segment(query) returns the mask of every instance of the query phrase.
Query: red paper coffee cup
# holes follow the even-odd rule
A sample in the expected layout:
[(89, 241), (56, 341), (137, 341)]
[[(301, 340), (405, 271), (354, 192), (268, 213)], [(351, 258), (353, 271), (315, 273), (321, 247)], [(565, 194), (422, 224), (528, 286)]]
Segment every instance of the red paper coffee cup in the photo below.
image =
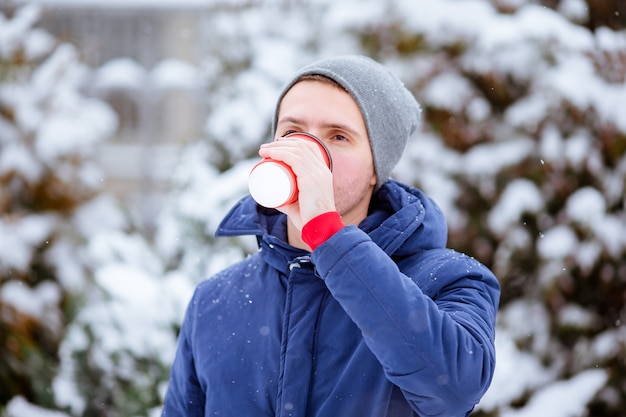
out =
[[(295, 202), (297, 200), (298, 192), (297, 180), (296, 176), (288, 165), (281, 161), (274, 160), (270, 158), (264, 158), (252, 168), (249, 177), (249, 190), (251, 195), (256, 202), (261, 205), (268, 208), (275, 208)], [(327, 165), (332, 172), (332, 161), (329, 150), (321, 140), (311, 134), (303, 132), (293, 132), (283, 137), (295, 137), (300, 139), (312, 141), (318, 144)]]

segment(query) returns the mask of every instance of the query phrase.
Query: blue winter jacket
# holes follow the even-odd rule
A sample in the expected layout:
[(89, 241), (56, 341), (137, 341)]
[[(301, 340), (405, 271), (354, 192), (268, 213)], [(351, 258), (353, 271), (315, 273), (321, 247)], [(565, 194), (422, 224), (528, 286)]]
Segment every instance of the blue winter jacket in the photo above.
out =
[(476, 260), (445, 248), (447, 230), (441, 210), (420, 191), (389, 180), (375, 195), (369, 215), (360, 226), (346, 226), (311, 253), (291, 247), (286, 242), (286, 217), (276, 211), (259, 208), (249, 197), (237, 204), (221, 223), (217, 235), (257, 235), (261, 251), (199, 284), (191, 301), (182, 326), (162, 416), (223, 416), (236, 417), (293, 416), (346, 417), (467, 416), (488, 388), (495, 366), (494, 337), (495, 317), (499, 299), (499, 285), (493, 274)]

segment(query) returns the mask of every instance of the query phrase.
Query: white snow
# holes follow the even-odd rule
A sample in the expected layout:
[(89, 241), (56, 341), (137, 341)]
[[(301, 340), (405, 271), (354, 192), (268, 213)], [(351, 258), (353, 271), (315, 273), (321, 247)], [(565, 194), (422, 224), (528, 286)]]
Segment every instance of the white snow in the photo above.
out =
[(558, 316), (558, 321), (560, 325), (581, 329), (592, 329), (597, 324), (598, 318), (582, 307), (576, 304), (569, 304), (560, 309)]
[(623, 352), (624, 347), (626, 346), (626, 328), (620, 323), (616, 323), (616, 328), (607, 331), (601, 334), (594, 339), (591, 348), (591, 355), (592, 360), (598, 361), (603, 358)]
[[(548, 8), (537, 4), (529, 4), (519, 9), (512, 20), (515, 26), (509, 28), (511, 36), (511, 40), (519, 40), (520, 38), (549, 43), (556, 40), (560, 48), (564, 48), (570, 50), (589, 50), (593, 48), (593, 35), (582, 27), (577, 25), (573, 25), (563, 18), (563, 16)], [(495, 36), (492, 40), (498, 43), (509, 43), (509, 39), (496, 38)], [(504, 19), (500, 22), (509, 23)], [(489, 31), (488, 27), (484, 30)]]
[[(44, 257), (58, 273), (58, 285), (44, 283), (32, 288), (18, 280), (1, 284), (0, 300), (24, 313), (44, 320), (55, 329), (62, 319), (54, 311), (63, 290), (82, 295), (87, 303), (69, 327), (60, 348), (61, 364), (52, 388), (58, 406), (68, 406), (74, 416), (84, 411), (85, 400), (76, 384), (74, 355), (89, 349), (90, 360), (102, 369), (104, 381), (116, 374), (140, 380), (132, 355), (171, 364), (176, 342), (172, 327), (180, 323), (195, 283), (255, 250), (255, 239), (236, 241), (237, 245), (214, 242), (212, 235), (225, 212), (247, 192), (248, 173), (258, 158), (243, 159), (264, 140), (277, 92), (294, 70), (314, 57), (356, 51), (360, 42), (345, 33), (363, 28), (374, 30), (386, 22), (385, 17), (396, 17), (405, 30), (422, 32), (432, 50), (463, 38), (470, 49), (459, 62), (462, 68), (450, 67), (419, 89), (423, 104), (465, 112), (474, 123), (489, 119), (492, 109), (459, 71), (491, 71), (509, 74), (530, 91), (506, 111), (502, 121), (508, 129), (494, 131), (496, 142), (477, 145), (464, 154), (447, 149), (433, 132), (419, 132), (394, 174), (402, 180), (415, 181), (442, 206), (451, 226), (460, 227), (468, 218), (454, 206), (460, 190), (455, 175), (480, 184), (482, 194), (495, 197), (497, 172), (526, 160), (578, 171), (584, 165), (605, 179), (601, 186), (580, 187), (564, 203), (563, 224), (548, 224), (537, 244), (541, 283), (568, 274), (563, 261), (574, 259), (583, 271), (592, 268), (603, 253), (618, 257), (626, 247), (626, 218), (607, 212), (623, 198), (625, 161), (614, 173), (606, 173), (595, 148), (597, 138), (584, 129), (565, 133), (557, 122), (542, 126), (540, 145), (523, 133), (534, 131), (547, 114), (558, 113), (564, 98), (582, 114), (593, 111), (621, 132), (626, 132), (626, 85), (612, 74), (602, 74), (594, 56), (626, 49), (626, 32), (600, 28), (592, 34), (547, 8), (519, 0), (501, 1), (521, 10), (508, 16), (499, 15), (489, 2), (480, 0), (399, 0), (391, 4), (374, 0), (314, 1), (320, 7), (314, 16), (299, 7), (282, 8), (280, 1), (265, 2), (264, 7), (215, 17), (210, 27), (226, 39), (236, 39), (231, 48), (219, 48), (223, 56), (207, 56), (204, 68), (166, 57), (152, 68), (143, 68), (133, 56), (116, 58), (90, 72), (78, 62), (80, 55), (69, 44), (57, 48), (49, 33), (31, 27), (45, 7), (176, 7), (205, 8), (213, 6), (204, 0), (35, 0), (9, 20), (0, 15), (0, 57), (5, 58), (21, 47), (29, 59), (44, 59), (29, 81), (0, 83), (0, 101), (15, 111), (15, 125), (0, 117), (0, 176), (11, 172), (34, 184), (48, 167), (64, 179), (76, 174), (76, 183), (95, 184), (100, 173), (89, 163), (76, 172), (63, 162), (73, 157), (92, 158), (99, 144), (117, 129), (114, 113), (100, 102), (81, 95), (86, 81), (101, 90), (196, 89), (205, 82), (216, 83), (227, 58), (237, 63), (250, 59), (250, 69), (210, 87), (215, 106), (204, 127), (238, 163), (224, 173), (209, 164), (215, 156), (203, 142), (189, 147), (176, 168), (154, 161), (164, 178), (170, 175), (177, 188), (159, 215), (153, 243), (134, 231), (127, 215), (109, 195), (82, 205), (70, 219), (44, 215), (0, 216), (0, 272), (27, 269), (36, 247), (49, 245)], [(562, 362), (543, 363), (555, 349), (550, 340), (551, 324), (582, 329), (594, 329), (599, 317), (575, 304), (565, 304), (553, 324), (544, 305), (522, 298), (510, 303), (499, 313), (496, 346), (498, 358), (493, 384), (477, 408), (505, 417), (583, 417), (586, 405), (608, 379), (607, 372), (593, 367), (607, 357), (616, 357), (626, 344), (626, 331), (623, 323), (575, 346), (579, 368), (570, 380), (559, 380)], [(486, 213), (489, 230), (505, 239), (495, 256), (497, 266), (534, 240), (521, 220), (525, 212), (541, 218), (548, 197), (530, 178), (516, 178), (505, 185), (495, 205)], [(389, 56), (389, 64), (408, 77), (424, 78), (440, 64), (438, 56), (417, 57), (413, 66)], [(68, 417), (66, 413), (47, 411), (16, 396), (7, 406), (8, 417)], [(559, 7), (564, 15), (582, 21), (588, 12), (584, 0), (563, 0)], [(528, 394), (530, 398), (523, 408), (512, 408), (509, 404)], [(549, 67), (542, 57), (551, 55), (555, 64)], [(314, 36), (310, 26), (319, 26), (321, 34)], [(34, 143), (25, 143), (21, 137), (33, 137)], [(230, 5), (240, 5), (245, 0), (231, 0)]]
[(8, 20), (0, 13), (0, 57), (9, 57), (28, 40), (31, 35), (31, 28), (35, 22), (39, 19), (41, 12), (41, 8), (34, 5), (29, 5), (18, 10), (12, 19)]
[(575, 191), (567, 200), (565, 208), (568, 218), (582, 225), (592, 228), (606, 215), (606, 203), (602, 194), (596, 188), (590, 187), (584, 187)]
[(587, 3), (583, 0), (563, 0), (559, 5), (559, 12), (565, 16), (575, 21), (579, 22), (585, 21), (589, 14)]
[(130, 58), (117, 58), (107, 62), (96, 70), (94, 76), (94, 87), (101, 89), (127, 89), (132, 90), (137, 89), (141, 89), (146, 82), (147, 78), (147, 71), (136, 61)]
[(49, 237), (54, 227), (54, 217), (46, 215), (33, 215), (19, 219), (13, 220), (9, 217), (0, 217), (0, 271), (7, 271), (14, 268), (19, 271), (25, 271), (32, 258), (34, 248), (44, 243), (44, 239)]
[(601, 255), (602, 250), (602, 246), (600, 242), (594, 241), (586, 241), (588, 242), (583, 242), (579, 245), (578, 250), (576, 254), (576, 259), (578, 260), (578, 264), (581, 268), (584, 273), (589, 273)]
[(85, 236), (96, 236), (100, 233), (126, 229), (127, 225), (127, 220), (117, 203), (110, 195), (103, 195), (92, 200), (78, 208), (73, 219), (74, 226)]
[[(404, 22), (408, 27), (418, 32), (423, 32), (428, 36), (428, 40), (435, 46), (460, 37), (465, 37), (472, 39), (479, 37), (481, 29), (487, 29), (497, 23), (495, 9), (485, 1), (470, 0), (459, 2), (452, 0), (404, 0), (397, 3), (398, 15), (403, 16)], [(493, 30), (507, 29), (505, 24)], [(499, 32), (494, 35), (499, 37)]]
[[(64, 104), (65, 109), (52, 116), (48, 117), (41, 123), (35, 144), (35, 148), (40, 158), (44, 161), (50, 163), (57, 159), (72, 153), (87, 154), (94, 151), (94, 146), (104, 138), (110, 135), (115, 124), (115, 117), (109, 108), (94, 100), (77, 100), (67, 96), (68, 102)], [(102, 136), (92, 134), (95, 127), (102, 131)], [(76, 122), (77, 118), (81, 119), (81, 123)]]
[[(207, 0), (108, 0), (104, 2), (101, 0), (13, 0), (16, 4), (29, 2), (50, 7), (79, 7), (102, 8), (157, 8), (161, 7), (166, 8), (203, 8), (207, 6)], [(234, 5), (243, 3), (243, 0), (229, 0), (225, 1)]]
[(584, 371), (569, 380), (562, 381), (551, 384), (535, 393), (526, 406), (519, 410), (512, 410), (502, 413), (502, 417), (535, 417), (539, 416), (562, 417), (582, 417), (586, 415), (585, 406), (593, 397), (598, 390), (606, 383), (609, 375), (604, 369), (591, 370)]
[(597, 47), (604, 51), (623, 51), (626, 47), (626, 34), (622, 31), (612, 31), (605, 27), (600, 27), (595, 32)]
[(458, 111), (463, 107), (471, 100), (473, 93), (471, 86), (467, 79), (454, 72), (444, 72), (433, 79), (423, 92), (424, 101), (423, 105), (432, 105), (439, 108), (448, 109), (454, 112)]
[(200, 87), (202, 82), (197, 68), (183, 61), (174, 59), (164, 59), (157, 64), (150, 72), (150, 78), (154, 87), (160, 89), (188, 89), (194, 91)]
[(48, 410), (32, 404), (22, 397), (18, 396), (12, 399), (7, 405), (6, 412), (8, 417), (69, 417), (68, 414), (61, 412)]
[(550, 111), (550, 103), (543, 94), (534, 94), (520, 99), (507, 109), (505, 113), (505, 119), (512, 127), (525, 127), (531, 129), (539, 123), (539, 121), (543, 119), (546, 113)]
[(564, 149), (564, 142), (560, 132), (555, 125), (549, 125), (544, 128), (542, 133), (543, 133), (539, 143), (539, 155), (543, 162), (552, 162), (558, 164), (562, 164), (564, 161), (563, 157)]
[[(574, 55), (568, 56), (562, 56), (559, 65), (547, 71), (542, 81), (545, 87), (556, 90), (556, 92), (568, 99), (578, 107), (583, 109), (588, 107), (593, 103), (595, 92), (604, 90), (603, 86), (597, 79), (594, 74), (594, 70), (592, 62), (585, 57)], [(571, 88), (576, 85), (578, 88)]]
[(513, 165), (526, 158), (530, 155), (534, 147), (534, 143), (531, 139), (519, 138), (493, 144), (477, 145), (471, 148), (464, 156), (459, 169), (471, 176), (477, 176), (492, 177), (505, 167)]
[(54, 47), (55, 39), (48, 33), (40, 29), (35, 29), (28, 33), (28, 34), (24, 40), (24, 50), (25, 58), (31, 61), (35, 61), (42, 58)]
[(58, 312), (55, 308), (61, 299), (61, 292), (59, 288), (55, 283), (49, 282), (44, 282), (33, 288), (19, 281), (9, 281), (0, 288), (0, 300), (4, 303), (10, 305), (58, 331), (61, 321)]
[(565, 225), (558, 225), (545, 231), (542, 238), (537, 243), (538, 251), (544, 259), (562, 259), (574, 255), (578, 242), (576, 235), (572, 229)]
[[(124, 346), (138, 356), (148, 355), (152, 351), (158, 352), (168, 358), (172, 358), (171, 336), (169, 332), (167, 310), (164, 305), (163, 300), (166, 294), (153, 276), (147, 274), (142, 268), (123, 264), (112, 263), (99, 269), (95, 277), (97, 282), (111, 299), (107, 302), (86, 308), (83, 312), (88, 318), (88, 322), (99, 322), (98, 337), (101, 349), (109, 355), (118, 350), (120, 346)], [(157, 323), (161, 324), (161, 332), (157, 331), (159, 327)], [(149, 321), (152, 325), (146, 326)]]
[(50, 248), (45, 254), (45, 259), (54, 269), (59, 283), (66, 291), (75, 294), (85, 290), (86, 283), (84, 277), (85, 273), (84, 266), (81, 262), (81, 254), (76, 251), (75, 243), (66, 237), (56, 237)]
[(569, 219), (578, 224), (591, 233), (596, 237), (598, 243), (602, 243), (613, 256), (618, 256), (626, 246), (626, 226), (623, 218), (607, 214), (607, 203), (604, 197), (596, 188), (590, 187), (584, 187), (575, 191), (567, 200), (565, 210)]
[(567, 139), (565, 144), (564, 155), (566, 159), (572, 167), (579, 167), (583, 164), (585, 159), (591, 151), (592, 147), (593, 139), (581, 132)]
[(20, 143), (11, 143), (4, 146), (4, 151), (0, 155), (0, 175), (3, 174), (7, 175), (12, 174), (16, 174), (24, 179), (28, 183), (34, 183), (39, 180), (43, 172), (43, 168), (35, 158), (30, 149)]
[(614, 257), (618, 257), (623, 254), (626, 247), (626, 222), (624, 216), (607, 215), (600, 220), (597, 225), (597, 236), (599, 241), (603, 243), (610, 255)]
[(533, 182), (525, 179), (517, 179), (508, 184), (502, 193), (498, 202), (491, 210), (489, 214), (488, 221), (489, 226), (495, 233), (502, 234), (521, 220), (521, 216), (525, 213), (529, 214), (538, 212), (544, 205), (544, 199), (541, 192)]
[(518, 349), (511, 337), (507, 332), (500, 329), (496, 337), (497, 364), (491, 388), (476, 407), (480, 410), (491, 411), (503, 406), (518, 398), (525, 392), (536, 388), (549, 382), (552, 378), (552, 373), (543, 367), (538, 358), (531, 354)]

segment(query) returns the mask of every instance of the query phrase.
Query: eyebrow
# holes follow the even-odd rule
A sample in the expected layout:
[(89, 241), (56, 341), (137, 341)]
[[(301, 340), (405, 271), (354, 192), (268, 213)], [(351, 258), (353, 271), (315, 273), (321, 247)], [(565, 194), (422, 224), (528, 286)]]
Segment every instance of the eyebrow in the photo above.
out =
[[(342, 130), (347, 132), (353, 136), (361, 136), (356, 130), (349, 126), (345, 124), (339, 123), (326, 123), (328, 124), (323, 123), (321, 127), (328, 129), (333, 129)], [(294, 117), (288, 116), (277, 121), (277, 125), (283, 123), (293, 124), (298, 125), (302, 125), (305, 123), (300, 119)]]

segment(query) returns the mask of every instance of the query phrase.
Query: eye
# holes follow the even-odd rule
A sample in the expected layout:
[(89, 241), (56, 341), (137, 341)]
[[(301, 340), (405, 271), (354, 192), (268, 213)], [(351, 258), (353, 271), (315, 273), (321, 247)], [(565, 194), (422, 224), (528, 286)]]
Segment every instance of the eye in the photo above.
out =
[(287, 130), (280, 136), (283, 137), (284, 137), (292, 133), (294, 133), (298, 131), (296, 130), (290, 129), (292, 130)]
[(342, 135), (338, 134), (331, 137), (331, 140), (336, 141), (348, 141), (348, 138)]

